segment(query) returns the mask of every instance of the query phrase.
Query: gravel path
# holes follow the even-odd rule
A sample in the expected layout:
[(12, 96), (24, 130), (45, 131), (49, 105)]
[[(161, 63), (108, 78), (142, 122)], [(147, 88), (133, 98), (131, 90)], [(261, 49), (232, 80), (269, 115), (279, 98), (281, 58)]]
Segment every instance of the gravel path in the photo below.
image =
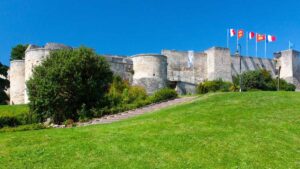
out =
[(91, 120), (91, 121), (81, 123), (77, 123), (77, 126), (85, 126), (99, 124), (104, 124), (111, 123), (125, 119), (133, 117), (150, 112), (152, 112), (158, 110), (162, 108), (168, 107), (173, 105), (191, 101), (196, 98), (194, 97), (184, 97), (182, 98), (178, 98), (176, 99), (150, 105), (140, 108), (137, 109), (124, 112), (123, 112), (116, 114), (104, 116), (100, 118), (96, 118)]

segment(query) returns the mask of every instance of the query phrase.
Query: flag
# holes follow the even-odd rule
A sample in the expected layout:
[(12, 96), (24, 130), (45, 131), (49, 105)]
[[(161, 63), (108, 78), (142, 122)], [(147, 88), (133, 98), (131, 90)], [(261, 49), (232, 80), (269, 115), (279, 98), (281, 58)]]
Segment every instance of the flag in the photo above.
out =
[(266, 36), (263, 34), (256, 34), (256, 41), (258, 42), (266, 40)]
[(248, 37), (249, 40), (251, 40), (255, 38), (255, 33), (253, 32), (249, 32)]
[(267, 38), (267, 42), (272, 42), (276, 41), (276, 37), (271, 35), (268, 35)]
[(244, 36), (244, 32), (241, 28), (241, 30), (238, 30), (238, 37), (239, 39), (243, 37)]
[(231, 37), (235, 36), (236, 33), (234, 29), (230, 29), (229, 34), (230, 34), (230, 38)]

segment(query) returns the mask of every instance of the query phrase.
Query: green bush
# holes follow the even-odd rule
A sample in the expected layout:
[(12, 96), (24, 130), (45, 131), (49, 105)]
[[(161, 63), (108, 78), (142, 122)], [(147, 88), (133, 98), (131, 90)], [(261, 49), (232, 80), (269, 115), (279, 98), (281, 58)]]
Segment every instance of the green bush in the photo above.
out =
[(173, 99), (178, 97), (178, 95), (176, 91), (172, 89), (168, 88), (165, 88), (161, 89), (157, 91), (152, 95), (151, 95), (149, 99), (150, 99), (151, 103), (155, 103), (167, 100)]
[[(49, 57), (34, 69), (32, 77), (27, 83), (29, 98), (30, 102), (29, 106), (31, 111), (36, 114), (39, 120), (43, 121), (48, 118), (52, 119), (54, 123), (59, 124), (68, 119), (78, 120), (84, 106), (84, 111), (89, 111), (93, 108), (98, 107), (104, 107), (108, 104), (105, 100), (105, 96), (108, 92), (109, 85), (112, 80), (112, 73), (108, 64), (104, 57), (100, 57), (91, 49), (81, 47), (73, 50), (67, 49), (51, 52)], [(84, 112), (85, 115), (90, 115), (93, 113)]]
[(130, 87), (124, 90), (123, 91), (123, 95), (122, 93), (123, 99), (123, 103), (126, 104), (136, 103), (146, 99), (147, 97), (147, 93), (145, 89), (146, 88), (144, 88), (140, 86), (130, 86)]
[(9, 98), (5, 91), (9, 88), (9, 84), (10, 86), (8, 79), (7, 81), (7, 76), (8, 66), (4, 65), (0, 62), (0, 76), (1, 74), (0, 79), (0, 105), (2, 105), (7, 104), (7, 103), (9, 99)]
[(20, 60), (24, 59), (25, 55), (25, 52), (28, 46), (29, 45), (25, 45), (20, 44), (16, 45), (16, 46), (12, 48), (10, 58), (10, 60)]
[(219, 91), (224, 92), (228, 92), (234, 89), (232, 86), (234, 85), (230, 82), (226, 82), (221, 79), (218, 80), (209, 81), (205, 81), (197, 85), (196, 92), (199, 94), (204, 94), (210, 92), (215, 92)]
[[(240, 76), (242, 79), (242, 87), (243, 91), (254, 91), (258, 90), (265, 91), (273, 91), (277, 90), (277, 79), (273, 79), (271, 74), (269, 71), (262, 69), (260, 70), (259, 70), (243, 72), (242, 75), (233, 77), (233, 79), (234, 85), (239, 86)], [(285, 80), (281, 79), (280, 80), (280, 90), (289, 91), (295, 91), (295, 89), (296, 87), (292, 84), (287, 83)]]

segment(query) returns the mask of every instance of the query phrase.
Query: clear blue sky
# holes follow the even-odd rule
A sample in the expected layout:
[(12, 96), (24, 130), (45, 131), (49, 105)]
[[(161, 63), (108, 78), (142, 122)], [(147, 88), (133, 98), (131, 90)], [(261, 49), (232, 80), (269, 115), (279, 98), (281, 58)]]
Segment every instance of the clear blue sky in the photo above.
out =
[[(47, 42), (58, 42), (76, 47), (83, 45), (93, 48), (99, 53), (106, 54), (110, 54), (131, 55), (141, 53), (158, 53), (163, 49), (191, 50), (200, 51), (213, 46), (226, 46), (226, 28), (242, 28), (249, 31), (272, 34), (277, 36), (278, 41), (269, 45), (268, 50), (268, 56), (271, 57), (273, 52), (288, 48), (288, 41), (291, 40), (296, 46), (300, 46), (300, 2), (296, 0), (286, 0), (282, 1), (276, 0), (203, 0), (108, 0), (53, 0), (49, 1), (35, 0), (0, 0), (0, 54), (1, 62), (9, 64), (10, 49), (18, 43), (43, 45)], [(259, 43), (259, 54), (263, 55), (264, 47), (264, 43)], [(254, 55), (254, 40), (249, 45), (251, 55)], [(231, 38), (231, 46), (234, 47), (235, 40)], [(245, 49), (245, 39), (242, 39), (243, 48)]]

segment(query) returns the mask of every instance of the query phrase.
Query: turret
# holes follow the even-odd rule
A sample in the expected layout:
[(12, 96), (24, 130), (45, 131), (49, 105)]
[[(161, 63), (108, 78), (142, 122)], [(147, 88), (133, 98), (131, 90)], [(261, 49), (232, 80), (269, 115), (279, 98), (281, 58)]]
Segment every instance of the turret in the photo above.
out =
[(141, 55), (136, 55), (131, 57), (131, 58), (133, 62), (133, 72), (134, 70), (133, 79), (133, 85), (139, 85), (145, 87), (146, 91), (151, 94), (157, 90), (158, 90), (167, 86), (167, 57), (163, 55), (155, 54), (139, 54)]

